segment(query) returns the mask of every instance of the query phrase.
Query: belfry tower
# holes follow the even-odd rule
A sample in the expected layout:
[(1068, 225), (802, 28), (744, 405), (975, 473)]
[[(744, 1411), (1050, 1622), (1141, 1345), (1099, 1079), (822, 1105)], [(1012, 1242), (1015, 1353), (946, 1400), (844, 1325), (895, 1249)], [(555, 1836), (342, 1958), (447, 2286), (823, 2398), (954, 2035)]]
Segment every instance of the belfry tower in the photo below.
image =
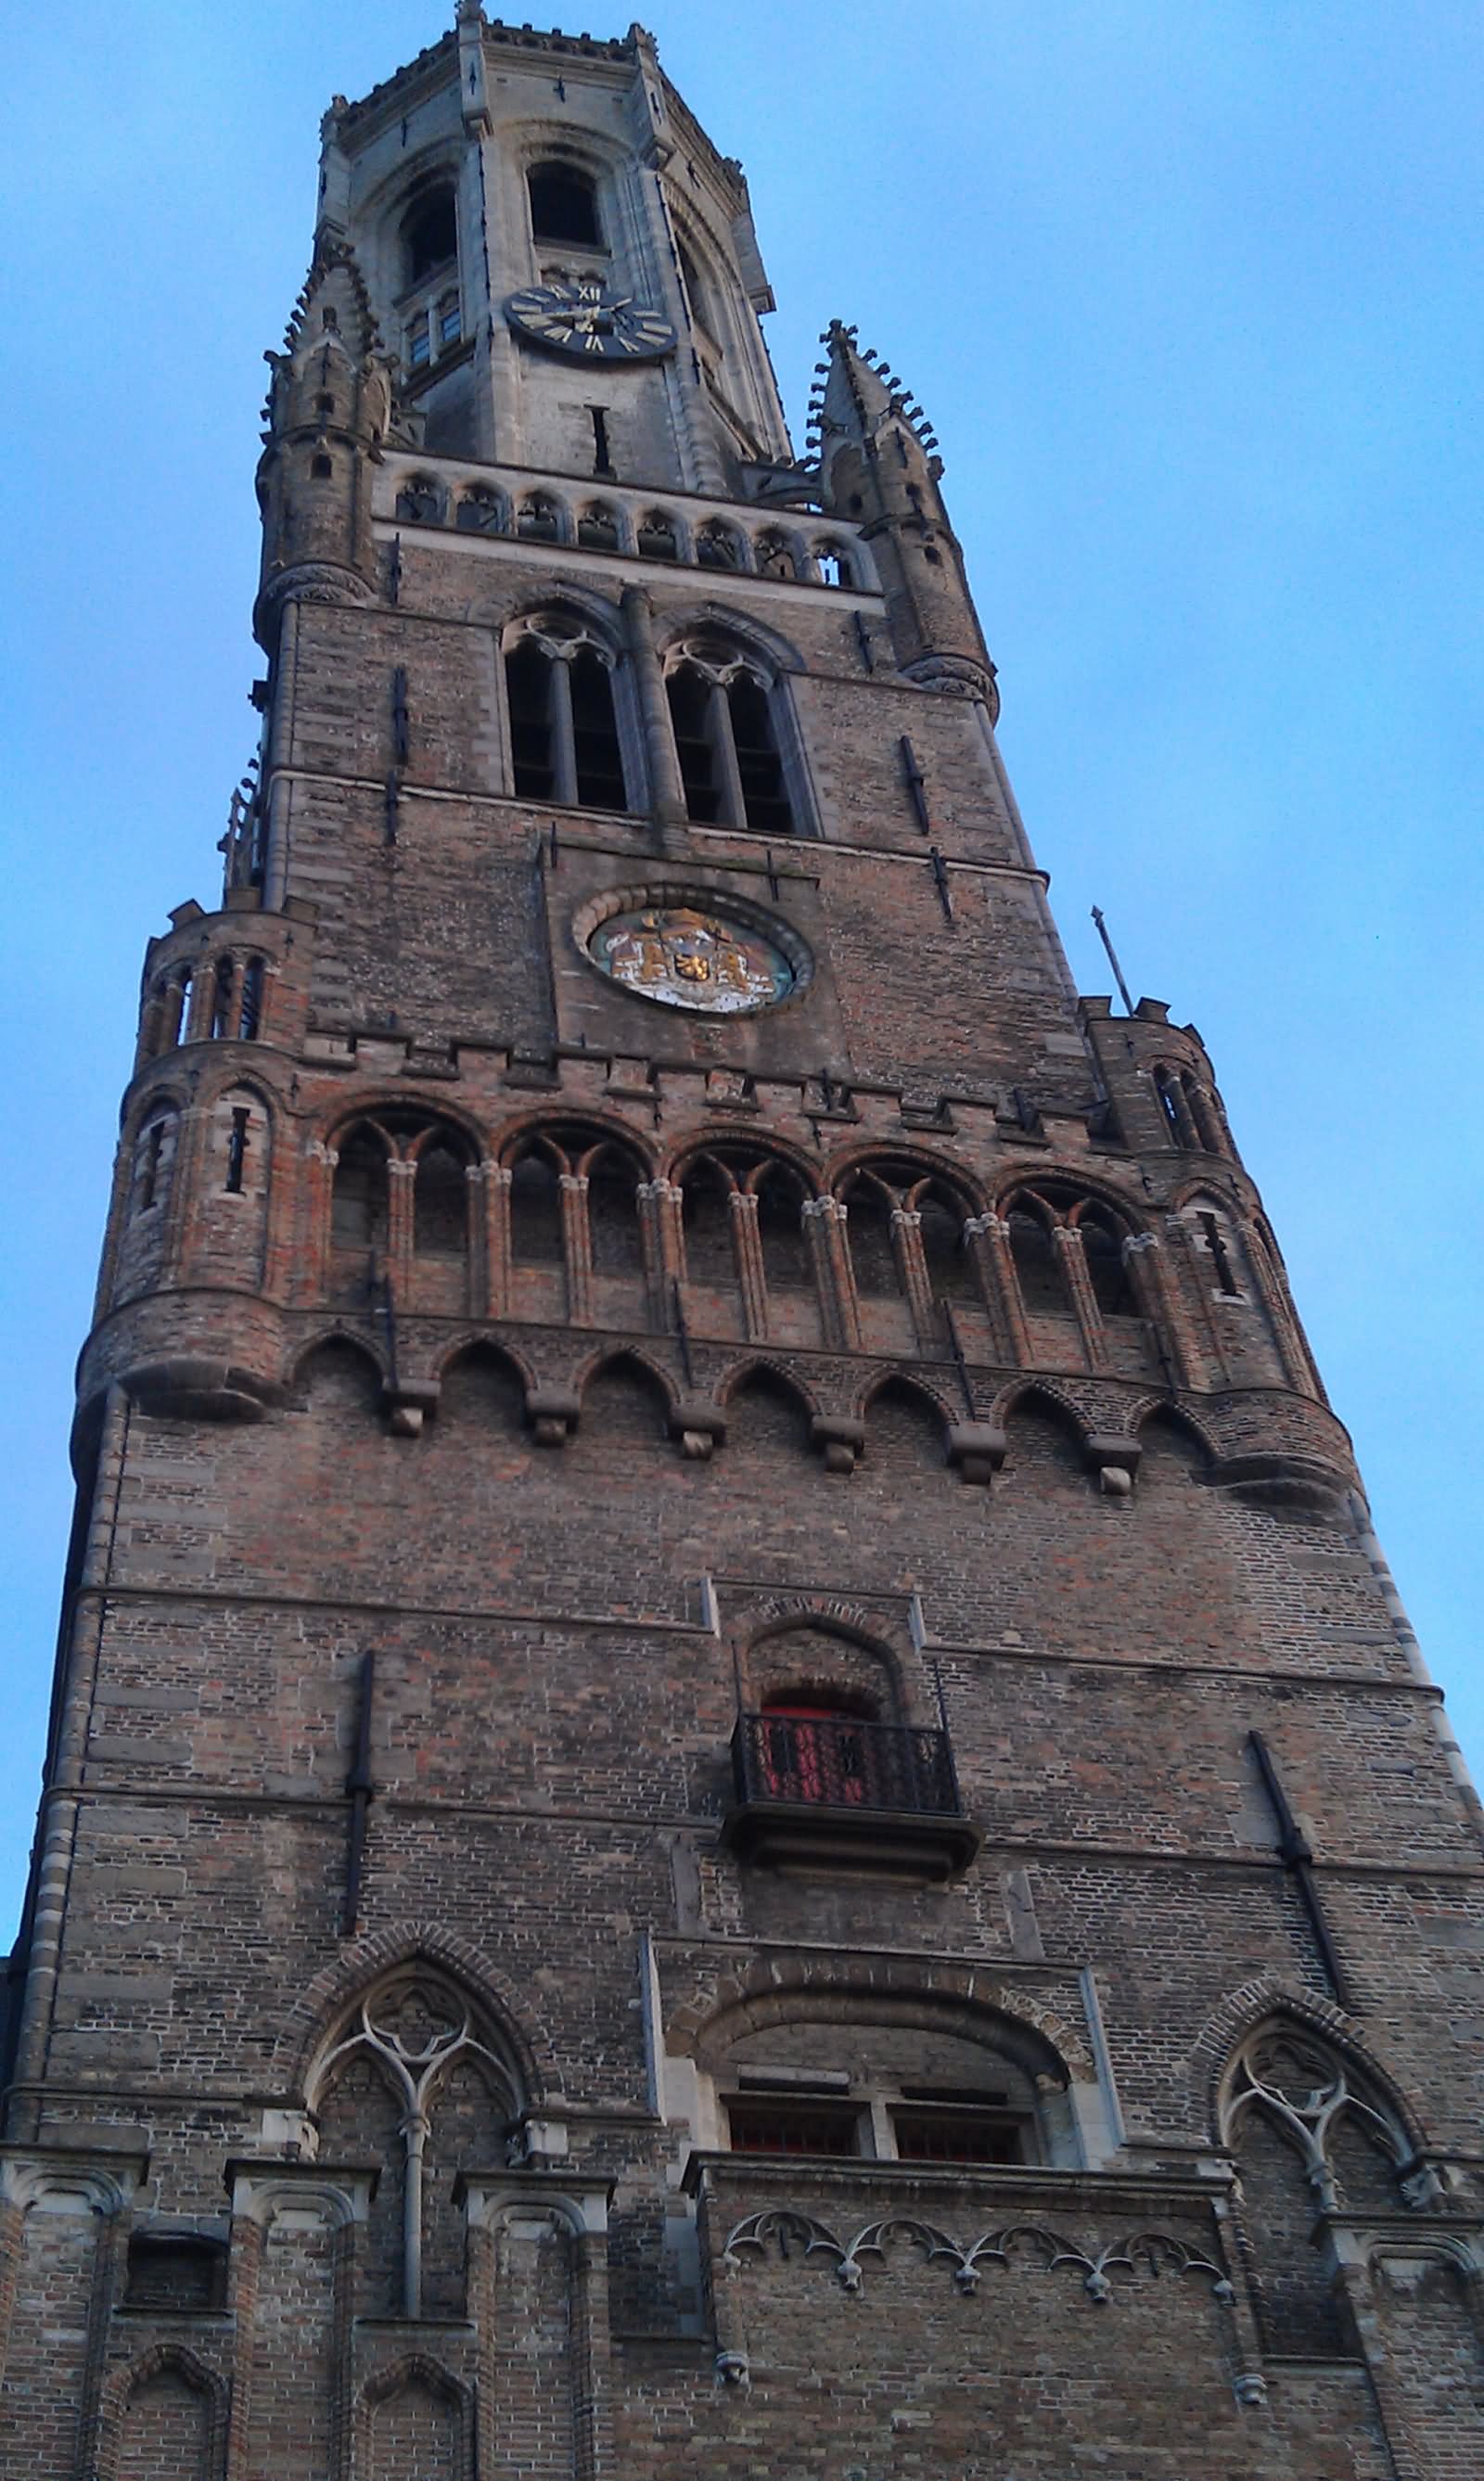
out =
[(1484, 2468), (1480, 1814), (1399, 1606), (1195, 1029), (1074, 993), (995, 741), (997, 692), (922, 409), (846, 326), (827, 328), (804, 453), (790, 440), (758, 322), (771, 304), (743, 178), (692, 120), (641, 28), (611, 41), (508, 28), (460, 0), (456, 27), (363, 100), (328, 112), (311, 268), (272, 370), (262, 459), (261, 751), (227, 835), (224, 892), (152, 939), (76, 1436), (79, 1498), (0, 2150), (3, 2471), (47, 2481), (1471, 2481)]

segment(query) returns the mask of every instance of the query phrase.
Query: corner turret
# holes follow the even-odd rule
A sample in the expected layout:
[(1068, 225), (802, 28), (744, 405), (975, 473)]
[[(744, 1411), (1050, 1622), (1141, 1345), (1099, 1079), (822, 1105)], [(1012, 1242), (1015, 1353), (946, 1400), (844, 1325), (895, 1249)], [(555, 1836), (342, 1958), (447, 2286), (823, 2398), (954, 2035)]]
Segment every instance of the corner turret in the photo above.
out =
[(858, 346), (856, 331), (835, 321), (820, 339), (829, 351), (811, 419), (820, 442), (820, 475), (826, 508), (859, 525), (880, 574), (898, 669), (922, 686), (985, 700), (993, 720), (999, 711), (994, 669), (982, 638), (966, 579), (960, 546), (950, 526), (939, 486), (943, 466), (921, 408), (874, 353)]
[(264, 521), (263, 566), (253, 623), (260, 641), (273, 652), (284, 601), (307, 593), (319, 600), (368, 600), (377, 588), (368, 462), (378, 461), (392, 424), (391, 363), (383, 349), (351, 246), (323, 227), (310, 271), (286, 331), (284, 353), (266, 354), (272, 373), (257, 488)]

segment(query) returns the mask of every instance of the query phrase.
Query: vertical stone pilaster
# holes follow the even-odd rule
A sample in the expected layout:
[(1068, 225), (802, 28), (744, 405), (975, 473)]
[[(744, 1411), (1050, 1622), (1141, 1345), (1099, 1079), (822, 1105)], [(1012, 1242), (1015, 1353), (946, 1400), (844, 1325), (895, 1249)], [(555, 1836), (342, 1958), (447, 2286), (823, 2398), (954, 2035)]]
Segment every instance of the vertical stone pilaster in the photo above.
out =
[(388, 1235), (385, 1271), (391, 1283), (394, 1301), (401, 1307), (409, 1301), (413, 1260), (415, 1164), (395, 1158), (388, 1160)]
[(249, 2450), (255, 2341), (265, 2233), (260, 2222), (249, 2214), (234, 2214), (231, 2225), (229, 2269), (229, 2300), (233, 2320), (230, 2398), (227, 2424), (224, 2481), (250, 2481)]
[(1151, 1325), (1167, 1358), (1173, 1379), (1182, 1389), (1199, 1385), (1187, 1325), (1170, 1282), (1164, 1250), (1157, 1233), (1145, 1232), (1127, 1236), (1123, 1243), (1123, 1255), (1142, 1316)]
[(1254, 1222), (1243, 1220), (1237, 1228), (1254, 1290), (1266, 1316), (1285, 1376), (1295, 1391), (1313, 1398), (1317, 1394), (1315, 1379), (1287, 1288)]
[(646, 1287), (652, 1325), (663, 1330), (670, 1324), (674, 1284), (680, 1277), (683, 1260), (682, 1230), (683, 1190), (661, 1177), (652, 1182), (638, 1184), (636, 1193)]
[(591, 1247), (587, 1213), (588, 1176), (564, 1172), (558, 1174), (566, 1283), (568, 1318), (573, 1325), (589, 1326), (593, 1322)]
[(338, 1151), (311, 1138), (303, 1148), (303, 1165), (297, 1217), (298, 1241), (294, 1253), (298, 1278), (286, 1287), (290, 1300), (317, 1297), (325, 1288), (329, 1267), (334, 1172), (339, 1162)]
[(627, 651), (641, 723), (647, 781), (647, 790), (649, 804), (663, 825), (683, 827), (688, 814), (661, 665), (655, 648), (652, 601), (645, 588), (631, 584), (622, 594), (622, 611)]
[(728, 1207), (739, 1283), (742, 1294), (745, 1331), (749, 1340), (765, 1340), (768, 1332), (767, 1287), (757, 1217), (757, 1199), (753, 1194), (735, 1189), (728, 1194)]
[(1229, 1376), (1220, 1329), (1214, 1314), (1210, 1284), (1201, 1255), (1194, 1247), (1190, 1229), (1183, 1214), (1173, 1213), (1164, 1217), (1168, 1252), (1166, 1267), (1183, 1267), (1185, 1275), (1183, 1290), (1188, 1311), (1193, 1294), (1197, 1323), (1194, 1330), (1219, 1383)]
[(931, 1350), (939, 1341), (936, 1308), (928, 1279), (922, 1240), (922, 1216), (918, 1211), (893, 1207), (891, 1214), (892, 1240), (901, 1288), (908, 1301), (919, 1345)]
[(801, 1224), (808, 1242), (825, 1342), (838, 1348), (857, 1349), (861, 1341), (858, 1308), (846, 1239), (847, 1205), (829, 1196), (805, 1201), (801, 1208)]
[(1055, 1224), (1052, 1233), (1053, 1246), (1059, 1256), (1063, 1280), (1080, 1330), (1087, 1369), (1097, 1371), (1107, 1370), (1108, 1360), (1101, 1312), (1094, 1293), (1080, 1232), (1074, 1226)]
[(978, 1273), (987, 1310), (1007, 1361), (1021, 1368), (1028, 1367), (1030, 1358), (1028, 1336), (1010, 1245), (1008, 1221), (993, 1213), (968, 1218), (963, 1229)]
[(508, 1314), (510, 1291), (510, 1197), (512, 1170), (486, 1158), (481, 1165), (482, 1199), (482, 1250), (484, 1272), (486, 1315), (497, 1318)]

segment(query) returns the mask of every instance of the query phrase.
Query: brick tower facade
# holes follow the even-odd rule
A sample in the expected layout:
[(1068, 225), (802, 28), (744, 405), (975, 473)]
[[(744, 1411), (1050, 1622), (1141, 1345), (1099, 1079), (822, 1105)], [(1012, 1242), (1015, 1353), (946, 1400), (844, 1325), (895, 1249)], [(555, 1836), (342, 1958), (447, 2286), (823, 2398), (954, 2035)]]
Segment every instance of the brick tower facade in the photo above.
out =
[(996, 744), (996, 689), (921, 409), (846, 326), (827, 330), (805, 457), (794, 455), (758, 322), (770, 303), (742, 177), (690, 118), (640, 28), (614, 41), (506, 29), (462, 0), (456, 29), (365, 99), (326, 116), (315, 248), (266, 408), (260, 766), (227, 836), (224, 895), (153, 940), (75, 1437), (80, 1492), (0, 2151), (4, 2470), (46, 2481), (1475, 2481), (1483, 2467), (1480, 1815), (1400, 1608), (1195, 1030), (1074, 993)]

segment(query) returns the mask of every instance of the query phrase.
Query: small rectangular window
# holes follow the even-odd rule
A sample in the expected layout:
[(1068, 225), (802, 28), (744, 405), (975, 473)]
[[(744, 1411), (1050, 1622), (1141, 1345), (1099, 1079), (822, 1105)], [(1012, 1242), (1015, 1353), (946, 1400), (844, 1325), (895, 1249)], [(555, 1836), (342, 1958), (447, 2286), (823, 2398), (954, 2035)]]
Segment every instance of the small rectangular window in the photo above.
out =
[(764, 2100), (753, 2096), (729, 2100), (727, 2106), (732, 2151), (761, 2154), (807, 2154), (852, 2157), (861, 2154), (859, 2111), (849, 2103), (789, 2098)]
[(439, 308), (438, 328), (440, 346), (446, 349), (461, 337), (461, 308), (456, 297), (444, 300)]
[(407, 355), (410, 365), (414, 368), (425, 366), (430, 361), (430, 333), (429, 317), (426, 313), (411, 323), (407, 332)]
[(893, 2111), (892, 2123), (897, 2154), (902, 2160), (1008, 2164), (1027, 2161), (1024, 2123), (1012, 2115), (941, 2106)]

